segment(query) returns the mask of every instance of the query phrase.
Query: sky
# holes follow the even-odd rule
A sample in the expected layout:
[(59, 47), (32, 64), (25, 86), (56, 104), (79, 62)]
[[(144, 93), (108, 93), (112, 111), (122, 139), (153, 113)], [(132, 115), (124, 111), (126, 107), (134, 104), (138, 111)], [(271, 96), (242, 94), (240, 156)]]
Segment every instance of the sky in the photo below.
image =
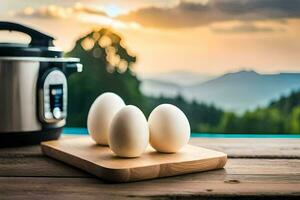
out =
[[(218, 75), (243, 69), (250, 69), (262, 73), (293, 72), (300, 72), (300, 0), (163, 0), (80, 0), (0, 0), (0, 19), (25, 24), (56, 37), (56, 44), (68, 52), (73, 46), (75, 40), (93, 29), (100, 27), (109, 27), (122, 36), (124, 45), (138, 58), (133, 70), (139, 74), (153, 74), (177, 71), (187, 71), (209, 75)], [(0, 40), (27, 41), (29, 38), (0, 32)]]

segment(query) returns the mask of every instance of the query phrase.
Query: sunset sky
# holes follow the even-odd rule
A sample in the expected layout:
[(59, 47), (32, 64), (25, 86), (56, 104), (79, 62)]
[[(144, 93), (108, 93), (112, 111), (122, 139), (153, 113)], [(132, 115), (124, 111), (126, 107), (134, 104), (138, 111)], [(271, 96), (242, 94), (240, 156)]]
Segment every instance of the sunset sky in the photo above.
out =
[[(25, 24), (50, 34), (57, 38), (56, 44), (66, 50), (70, 50), (76, 39), (96, 27), (110, 27), (122, 36), (126, 47), (139, 58), (133, 69), (140, 74), (149, 74), (173, 71), (190, 71), (210, 75), (218, 75), (230, 71), (236, 71), (240, 69), (252, 69), (262, 73), (273, 73), (285, 71), (300, 72), (300, 0), (188, 0), (183, 1), (175, 0), (132, 0), (128, 1), (120, 0), (46, 0), (42, 1), (18, 0), (0, 0), (0, 19), (21, 23)], [(7, 40), (7, 33), (1, 33), (0, 40)]]

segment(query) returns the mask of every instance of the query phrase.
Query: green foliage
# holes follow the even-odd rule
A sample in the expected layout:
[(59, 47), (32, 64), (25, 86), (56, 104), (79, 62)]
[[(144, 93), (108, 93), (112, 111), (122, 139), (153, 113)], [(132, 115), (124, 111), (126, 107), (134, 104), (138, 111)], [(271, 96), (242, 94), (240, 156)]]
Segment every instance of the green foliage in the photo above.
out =
[(228, 112), (227, 113), (223, 113), (225, 114), (223, 115), (219, 125), (217, 129), (219, 131), (217, 132), (230, 133), (234, 133), (238, 132), (239, 128), (238, 119), (236, 115), (232, 113)]
[(178, 98), (167, 98), (161, 97), (159, 98), (147, 97), (147, 105), (143, 110), (147, 117), (153, 109), (157, 106), (164, 103), (167, 103), (175, 105), (181, 109), (186, 115), (189, 120), (191, 127), (191, 129), (195, 132), (211, 132), (215, 131), (214, 129), (218, 124), (224, 112), (220, 110), (211, 105), (209, 106), (204, 104), (200, 104), (196, 102), (192, 102), (190, 103), (186, 101), (180, 96), (176, 97)]
[(247, 112), (241, 116), (238, 116), (232, 113), (225, 113), (222, 118), (219, 126), (217, 130), (218, 132), (231, 133), (300, 133), (300, 92), (293, 92), (289, 97), (283, 97), (276, 101), (271, 102), (269, 106), (265, 108), (259, 108), (254, 111)]
[(288, 131), (291, 133), (300, 133), (300, 106), (298, 106), (296, 107), (292, 110), (291, 118), (290, 116), (288, 127)]
[(69, 116), (67, 122), (69, 126), (86, 126), (87, 113), (92, 103), (101, 93), (109, 91), (119, 94), (127, 104), (135, 104), (139, 106), (143, 106), (144, 98), (139, 89), (140, 82), (136, 77), (131, 70), (131, 66), (136, 60), (135, 56), (130, 55), (126, 49), (122, 46), (122, 40), (118, 35), (107, 29), (102, 29), (98, 31), (94, 31), (77, 41), (75, 47), (65, 56), (72, 57), (77, 57), (81, 59), (81, 63), (85, 66), (83, 72), (75, 74), (70, 77), (68, 82), (69, 88), (69, 98), (70, 100), (68, 106)]
[(270, 108), (274, 108), (278, 109), (283, 112), (284, 115), (291, 113), (292, 111), (295, 107), (300, 105), (300, 93), (296, 91), (294, 91), (288, 96), (284, 97), (284, 96), (279, 99), (279, 100), (271, 102), (269, 106)]

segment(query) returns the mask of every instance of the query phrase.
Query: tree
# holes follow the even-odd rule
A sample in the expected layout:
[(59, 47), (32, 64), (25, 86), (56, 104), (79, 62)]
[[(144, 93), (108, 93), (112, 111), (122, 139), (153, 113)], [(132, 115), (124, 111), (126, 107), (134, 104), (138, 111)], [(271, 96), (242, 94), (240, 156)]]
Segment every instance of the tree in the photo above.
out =
[(74, 48), (65, 56), (72, 57), (79, 57), (84, 67), (84, 69), (82, 73), (75, 74), (70, 77), (68, 83), (69, 98), (68, 109), (69, 114), (67, 124), (70, 126), (86, 126), (86, 122), (88, 111), (93, 101), (103, 92), (114, 92), (121, 96), (127, 104), (134, 104), (139, 106), (143, 106), (144, 99), (139, 89), (140, 82), (131, 70), (132, 64), (136, 62), (136, 57), (130, 54), (127, 49), (123, 46), (122, 38), (115, 33), (108, 29), (104, 28), (90, 33), (76, 41)]
[(219, 131), (217, 132), (228, 133), (239, 133), (240, 129), (239, 124), (239, 119), (234, 113), (226, 112), (228, 113), (224, 113), (224, 115), (223, 115), (217, 130)]
[(295, 107), (292, 112), (290, 120), (289, 132), (292, 133), (298, 133), (299, 135), (300, 131), (300, 106), (296, 107)]

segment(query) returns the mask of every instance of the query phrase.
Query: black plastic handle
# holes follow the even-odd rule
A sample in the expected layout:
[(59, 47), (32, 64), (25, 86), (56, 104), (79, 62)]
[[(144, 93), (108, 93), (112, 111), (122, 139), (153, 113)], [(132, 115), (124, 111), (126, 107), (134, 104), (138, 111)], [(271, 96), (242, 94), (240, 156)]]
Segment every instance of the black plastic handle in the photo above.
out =
[(82, 72), (83, 70), (83, 65), (77, 62), (70, 62), (72, 63), (67, 63), (66, 68), (66, 75), (69, 76), (74, 73), (77, 72)]
[(48, 35), (42, 33), (38, 31), (22, 25), (20, 24), (9, 22), (4, 21), (0, 21), (0, 30), (16, 31), (24, 33), (30, 36), (31, 37), (31, 41), (29, 44), (30, 46), (45, 47), (54, 46), (53, 42), (54, 38)]

